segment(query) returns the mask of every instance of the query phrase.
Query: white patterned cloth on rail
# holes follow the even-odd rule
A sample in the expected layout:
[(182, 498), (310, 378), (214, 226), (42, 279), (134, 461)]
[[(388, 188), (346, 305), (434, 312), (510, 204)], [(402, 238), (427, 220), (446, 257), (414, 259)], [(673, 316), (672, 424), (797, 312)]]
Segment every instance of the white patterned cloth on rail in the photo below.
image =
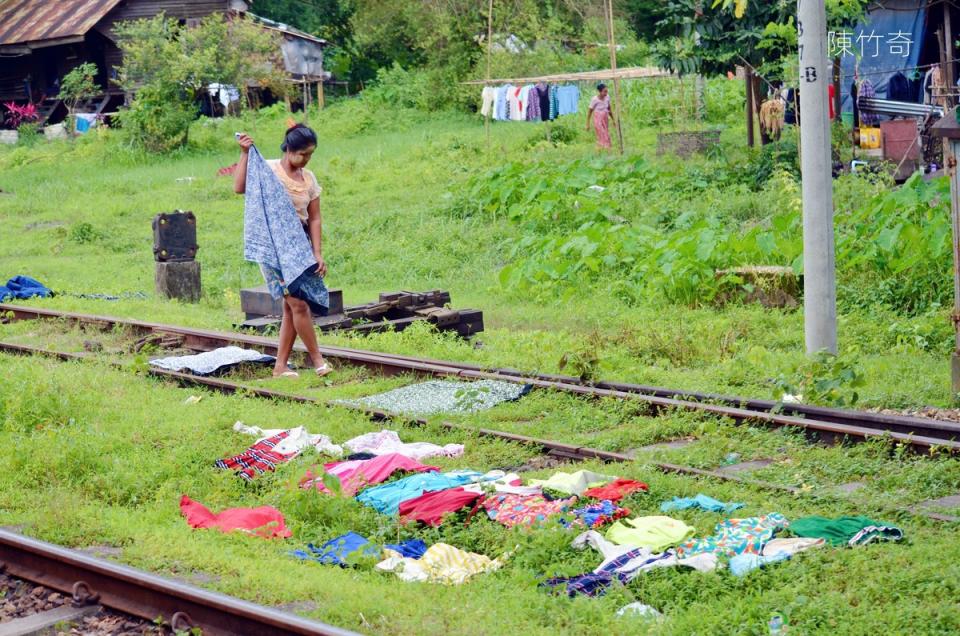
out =
[(272, 363), (276, 360), (274, 356), (264, 354), (258, 351), (244, 349), (234, 346), (228, 346), (211, 351), (193, 355), (170, 357), (150, 360), (149, 364), (155, 367), (176, 372), (187, 370), (202, 376), (209, 375), (243, 363)]

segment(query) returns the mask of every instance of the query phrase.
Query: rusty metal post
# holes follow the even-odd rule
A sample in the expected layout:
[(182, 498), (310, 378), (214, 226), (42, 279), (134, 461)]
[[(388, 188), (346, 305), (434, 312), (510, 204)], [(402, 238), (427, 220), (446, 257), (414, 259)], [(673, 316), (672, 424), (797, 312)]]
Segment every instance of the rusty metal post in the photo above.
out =
[(931, 136), (942, 137), (945, 167), (950, 180), (954, 291), (954, 305), (952, 316), (955, 332), (955, 348), (951, 358), (951, 384), (954, 401), (958, 401), (960, 390), (960, 177), (957, 164), (960, 151), (960, 123), (957, 119), (957, 112), (954, 108), (930, 128)]
[(952, 393), (955, 400), (960, 392), (960, 178), (957, 167), (957, 158), (960, 153), (960, 139), (950, 138), (944, 145), (945, 161), (950, 180), (951, 192), (951, 203), (954, 291), (954, 307), (952, 316), (955, 332), (955, 349), (951, 357), (951, 379)]

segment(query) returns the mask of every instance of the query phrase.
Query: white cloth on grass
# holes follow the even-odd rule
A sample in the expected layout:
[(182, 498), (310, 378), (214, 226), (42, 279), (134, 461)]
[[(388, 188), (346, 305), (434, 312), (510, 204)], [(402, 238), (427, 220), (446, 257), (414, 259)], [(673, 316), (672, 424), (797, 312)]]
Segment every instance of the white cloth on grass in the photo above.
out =
[(581, 550), (589, 546), (597, 550), (604, 557), (604, 561), (595, 569), (593, 573), (601, 573), (609, 563), (628, 553), (634, 553), (634, 557), (616, 569), (616, 573), (629, 575), (633, 577), (643, 572), (662, 567), (673, 567), (677, 566), (688, 567), (703, 572), (711, 572), (717, 568), (718, 561), (716, 555), (712, 553), (701, 553), (689, 558), (679, 559), (673, 551), (669, 550), (663, 553), (654, 553), (647, 548), (632, 546), (616, 545), (607, 540), (599, 533), (593, 530), (589, 530), (578, 535), (572, 542), (572, 547)]
[(178, 371), (188, 370), (198, 375), (208, 375), (220, 370), (244, 363), (275, 363), (275, 357), (256, 351), (233, 346), (229, 346), (216, 349), (211, 351), (193, 355), (169, 357), (150, 360), (149, 364), (155, 367), (172, 371)]
[(458, 457), (464, 453), (464, 444), (448, 444), (443, 446), (426, 442), (405, 443), (400, 440), (399, 436), (395, 431), (387, 430), (376, 432), (367, 433), (346, 441), (343, 445), (353, 453), (367, 452), (376, 455), (396, 453), (418, 460), (435, 456)]
[(248, 435), (256, 436), (256, 443), (284, 432), (288, 431), (288, 437), (280, 441), (273, 449), (276, 453), (285, 454), (298, 454), (311, 447), (318, 452), (339, 457), (344, 452), (342, 447), (334, 444), (328, 436), (320, 434), (311, 434), (302, 426), (289, 429), (266, 429), (248, 426), (238, 420), (233, 427), (234, 431)]

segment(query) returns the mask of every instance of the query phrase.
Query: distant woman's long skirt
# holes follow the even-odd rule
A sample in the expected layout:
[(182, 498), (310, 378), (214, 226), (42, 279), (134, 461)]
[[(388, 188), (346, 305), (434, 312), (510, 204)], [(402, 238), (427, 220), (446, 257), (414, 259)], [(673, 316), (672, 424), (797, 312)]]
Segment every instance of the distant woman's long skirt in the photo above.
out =
[(609, 130), (609, 112), (595, 112), (593, 114), (593, 123), (596, 135), (598, 148), (611, 148), (611, 140)]

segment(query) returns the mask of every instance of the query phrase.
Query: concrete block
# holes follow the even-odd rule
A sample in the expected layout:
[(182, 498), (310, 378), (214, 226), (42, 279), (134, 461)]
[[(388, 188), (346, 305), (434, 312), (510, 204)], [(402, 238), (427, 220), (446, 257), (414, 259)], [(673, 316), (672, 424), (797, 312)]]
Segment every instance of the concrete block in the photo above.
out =
[(164, 297), (182, 300), (188, 302), (198, 302), (201, 295), (201, 270), (200, 263), (195, 261), (186, 261), (182, 262), (156, 262), (155, 283), (157, 294)]

